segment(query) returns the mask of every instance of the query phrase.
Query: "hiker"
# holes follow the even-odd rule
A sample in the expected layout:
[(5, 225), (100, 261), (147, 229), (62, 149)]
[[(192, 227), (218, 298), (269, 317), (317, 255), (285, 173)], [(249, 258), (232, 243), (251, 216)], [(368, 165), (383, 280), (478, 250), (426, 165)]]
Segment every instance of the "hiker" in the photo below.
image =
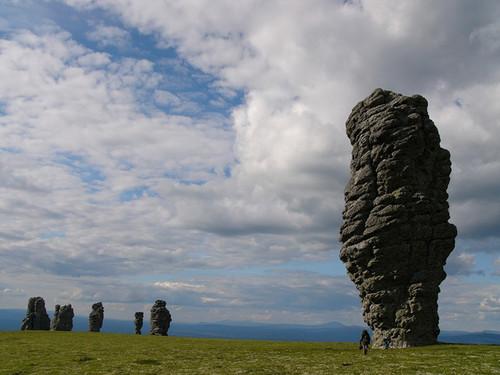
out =
[(391, 342), (390, 338), (387, 337), (383, 339), (383, 346), (384, 350), (386, 350), (390, 348)]
[(370, 336), (367, 330), (363, 330), (362, 333), (360, 341), (359, 349), (363, 349), (364, 356), (365, 355), (366, 355), (368, 351), (368, 348), (370, 344), (371, 340)]

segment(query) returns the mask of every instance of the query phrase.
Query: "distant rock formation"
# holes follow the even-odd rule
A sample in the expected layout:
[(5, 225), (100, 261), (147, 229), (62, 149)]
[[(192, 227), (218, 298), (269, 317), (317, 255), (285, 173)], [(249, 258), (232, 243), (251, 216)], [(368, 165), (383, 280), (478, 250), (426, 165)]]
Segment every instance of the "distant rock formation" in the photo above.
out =
[(74, 311), (71, 304), (60, 306), (58, 303), (55, 308), (54, 316), (52, 322), (52, 330), (57, 331), (72, 331), (73, 325)]
[(52, 330), (56, 330), (57, 323), (59, 320), (60, 309), (60, 305), (58, 304), (55, 305), (54, 315), (51, 322), (51, 328)]
[(171, 315), (169, 311), (166, 307), (166, 302), (162, 300), (156, 300), (151, 310), (150, 331), (150, 335), (155, 335), (168, 336), (168, 330), (170, 326), (170, 322), (172, 321)]
[(21, 330), (50, 330), (50, 319), (46, 311), (44, 299), (41, 297), (33, 297), (29, 299), (27, 311), (26, 316), (22, 321)]
[(374, 332), (374, 345), (381, 348), (385, 339), (390, 339), (392, 347), (408, 347), (436, 343), (439, 332), (437, 303), (440, 283), (447, 277), (443, 267), (448, 256), (454, 247), (454, 240), (457, 234), (455, 226), (449, 223), (448, 187), (451, 170), (450, 153), (441, 147), (437, 128), (428, 116), (426, 99), (418, 95), (408, 97), (378, 88), (367, 98), (355, 106), (346, 123), (347, 134), (352, 145), (351, 177), (345, 191), (345, 206), (341, 231), (342, 250), (339, 257), (345, 264), (350, 277), (356, 285), (362, 300), (364, 319)]
[(104, 316), (104, 310), (102, 302), (99, 302), (92, 305), (92, 310), (90, 314), (89, 315), (89, 331), (92, 332), (100, 332), (101, 327), (102, 328)]
[(144, 313), (142, 312), (136, 312), (135, 314), (135, 318), (134, 322), (135, 326), (135, 334), (140, 335), (141, 335), (141, 330), (143, 326), (143, 321)]

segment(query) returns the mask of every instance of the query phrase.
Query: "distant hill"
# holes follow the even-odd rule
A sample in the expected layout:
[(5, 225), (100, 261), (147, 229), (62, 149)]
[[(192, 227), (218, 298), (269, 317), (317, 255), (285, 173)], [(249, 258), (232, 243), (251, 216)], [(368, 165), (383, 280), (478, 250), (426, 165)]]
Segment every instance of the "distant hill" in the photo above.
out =
[[(362, 326), (349, 326), (336, 322), (331, 322), (319, 325), (269, 324), (253, 322), (246, 322), (224, 321), (213, 323), (182, 323), (174, 321), (169, 332), (173, 336), (201, 338), (257, 339), (262, 340), (291, 341), (320, 342), (358, 342)], [(439, 337), (440, 342), (472, 344), (493, 344), (500, 345), (500, 332), (496, 331), (473, 332), (455, 331), (443, 331)], [(19, 329), (21, 321), (25, 314), (25, 310), (15, 309), (0, 309), (0, 331), (11, 331)], [(129, 321), (105, 318), (102, 332), (119, 333), (134, 333), (134, 328), (133, 320)], [(88, 331), (88, 321), (86, 317), (76, 316), (74, 320), (74, 331)], [(149, 330), (149, 322), (145, 320), (142, 332), (146, 334)], [(51, 317), (52, 312), (48, 312)]]
[(450, 331), (442, 331), (439, 337), (439, 341), (447, 343), (455, 343), (478, 344), (489, 344), (500, 345), (500, 331), (488, 331), (476, 332)]

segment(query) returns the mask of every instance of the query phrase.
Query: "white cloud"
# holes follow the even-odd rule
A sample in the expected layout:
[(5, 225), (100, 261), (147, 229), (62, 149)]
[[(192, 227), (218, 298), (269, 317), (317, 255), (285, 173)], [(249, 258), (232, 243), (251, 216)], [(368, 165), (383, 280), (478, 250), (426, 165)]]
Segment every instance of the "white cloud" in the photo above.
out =
[(500, 298), (498, 297), (487, 297), (482, 300), (480, 306), (480, 310), (488, 312), (500, 313)]
[(487, 53), (496, 53), (500, 51), (500, 22), (496, 22), (480, 27), (476, 29), (471, 33), (469, 38), (472, 43), (479, 43), (482, 49)]
[(25, 291), (23, 289), (17, 288), (13, 289), (7, 288), (2, 288), (4, 289), (0, 289), (0, 295), (3, 295), (5, 299), (6, 296), (23, 296), (25, 295)]
[(484, 275), (484, 270), (480, 270), (476, 269), (476, 261), (474, 255), (463, 252), (459, 253), (456, 251), (451, 254), (447, 261), (445, 269), (448, 275), (462, 275), (466, 276), (468, 275), (477, 274)]
[(439, 303), (440, 325), (442, 330), (458, 330), (475, 331), (496, 329), (498, 325), (498, 315), (495, 309), (495, 302), (500, 294), (500, 288), (497, 282), (493, 279), (491, 283), (483, 282), (468, 282), (462, 281), (455, 277), (449, 277), (442, 283), (439, 299)]
[(194, 101), (189, 98), (186, 98), (186, 95), (181, 97), (170, 92), (165, 90), (160, 89), (154, 91), (154, 99), (157, 104), (162, 107), (167, 107), (167, 111), (177, 113), (199, 113), (201, 110), (199, 105)]
[(183, 291), (181, 290), (192, 291), (201, 291), (206, 290), (206, 287), (203, 285), (186, 283), (182, 282), (174, 282), (165, 281), (161, 282), (155, 282), (153, 286), (169, 290), (178, 290)]
[[(492, 175), (485, 169), (479, 176), (478, 161), (495, 168), (498, 155), (495, 139), (498, 132), (496, 103), (498, 99), (498, 64), (492, 56), (482, 56), (475, 40), (492, 28), (500, 9), (494, 2), (483, 2), (479, 8), (466, 1), (421, 2), (411, 1), (396, 4), (385, 1), (362, 1), (350, 3), (319, 1), (307, 5), (300, 1), (259, 3), (251, 1), (242, 4), (224, 1), (215, 3), (187, 2), (180, 6), (174, 2), (151, 2), (146, 6), (127, 0), (108, 0), (104, 2), (82, 1), (68, 3), (79, 6), (102, 7), (120, 15), (124, 21), (170, 45), (174, 45), (187, 60), (204, 71), (217, 75), (220, 87), (243, 88), (247, 93), (244, 104), (233, 112), (236, 135), (235, 152), (240, 163), (233, 173), (238, 182), (236, 190), (245, 198), (236, 199), (238, 206), (255, 205), (250, 198), (258, 191), (272, 199), (274, 208), (261, 208), (258, 213), (262, 220), (272, 215), (272, 209), (283, 211), (282, 220), (296, 216), (288, 226), (291, 230), (316, 228), (326, 222), (332, 228), (338, 225), (350, 150), (342, 127), (352, 106), (378, 86), (409, 94), (422, 93), (430, 100), (430, 112), (441, 132), (444, 146), (451, 149), (454, 169), (452, 184), (452, 217), (462, 236), (497, 235), (493, 223), (497, 222), (498, 202), (470, 202), (462, 196), (473, 173), (478, 174), (477, 184), (485, 187), (482, 177)], [(491, 189), (498, 189), (498, 179), (491, 178)], [(232, 222), (252, 214), (232, 215)], [(465, 103), (461, 109), (455, 104), (458, 97)], [(476, 224), (469, 222), (471, 217), (482, 217)], [(474, 157), (467, 157), (474, 150)]]
[(86, 33), (88, 39), (97, 43), (101, 47), (109, 47), (122, 48), (126, 47), (130, 40), (130, 35), (128, 31), (118, 27), (114, 26), (110, 26), (99, 24), (95, 25), (93, 30)]
[(83, 56), (78, 58), (78, 63), (80, 66), (89, 67), (98, 67), (109, 64), (110, 63), (110, 59), (108, 55), (103, 53), (88, 53)]
[(178, 106), (182, 103), (180, 98), (176, 96), (176, 95), (164, 90), (156, 90), (154, 94), (154, 98), (159, 104), (166, 105)]
[[(178, 180), (166, 178), (168, 171), (178, 171), (179, 179), (215, 179), (216, 175), (206, 172), (215, 169), (219, 171), (232, 160), (232, 134), (212, 123), (210, 118), (202, 120), (166, 115), (158, 111), (143, 113), (139, 100), (142, 90), (154, 89), (160, 79), (151, 61), (127, 59), (109, 61), (72, 41), (66, 33), (37, 35), (23, 30), (9, 40), (1, 39), (0, 76), (4, 84), (0, 90), (0, 100), (4, 105), (4, 114), (0, 119), (3, 151), (0, 156), (2, 211), (12, 219), (2, 223), (0, 229), (12, 241), (2, 246), (2, 255), (11, 259), (2, 263), (20, 267), (39, 267), (49, 272), (105, 274), (114, 270), (141, 269), (149, 255), (153, 266), (157, 259), (176, 259), (168, 262), (175, 267), (178, 261), (194, 263), (185, 252), (195, 250), (175, 224), (169, 231), (169, 223), (176, 215), (176, 204), (198, 188), (183, 186)], [(153, 193), (131, 201), (120, 201), (122, 193), (145, 186)], [(44, 234), (58, 230), (65, 235), (61, 238), (43, 238)], [(32, 261), (28, 264), (17, 261), (21, 254)], [(94, 64), (97, 56), (100, 64)]]

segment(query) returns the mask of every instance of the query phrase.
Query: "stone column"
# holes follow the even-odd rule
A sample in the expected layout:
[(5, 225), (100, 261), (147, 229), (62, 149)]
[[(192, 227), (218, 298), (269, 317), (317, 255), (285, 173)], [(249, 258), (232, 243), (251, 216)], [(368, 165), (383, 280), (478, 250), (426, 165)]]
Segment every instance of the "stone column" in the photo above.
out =
[(438, 131), (428, 114), (426, 99), (418, 95), (408, 97), (378, 88), (368, 97), (354, 107), (345, 126), (352, 146), (351, 177), (345, 191), (345, 206), (341, 231), (342, 247), (340, 257), (345, 264), (350, 278), (356, 285), (362, 300), (364, 321), (374, 330), (374, 346), (382, 348), (384, 339), (389, 339), (393, 347), (406, 347), (436, 343), (439, 332), (438, 301), (439, 286), (446, 276), (443, 267), (448, 256), (454, 247), (454, 240), (457, 234), (455, 226), (449, 223), (448, 187), (451, 170), (450, 153), (441, 147)]

